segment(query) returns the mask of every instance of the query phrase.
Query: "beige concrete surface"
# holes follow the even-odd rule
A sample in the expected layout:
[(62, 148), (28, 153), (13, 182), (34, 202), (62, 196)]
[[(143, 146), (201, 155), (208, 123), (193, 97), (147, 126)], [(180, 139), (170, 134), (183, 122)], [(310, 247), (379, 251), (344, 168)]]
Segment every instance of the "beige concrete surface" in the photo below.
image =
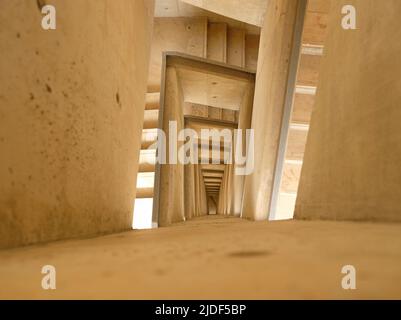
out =
[(300, 1), (288, 0), (273, 0), (268, 2), (268, 6), (260, 39), (259, 57), (256, 78), (254, 102), (252, 116), (252, 129), (254, 129), (255, 143), (255, 154), (254, 158), (255, 170), (245, 178), (243, 200), (242, 216), (249, 219), (258, 220), (267, 220), (270, 208), (276, 163), (280, 139), (280, 133), (286, 98), (286, 94), (289, 76), (291, 57), (297, 18), (298, 8)]
[(14, 0), (0, 2), (0, 248), (60, 239), (129, 230), (132, 224), (132, 214), (143, 118), (150, 46), (150, 37), (152, 32), (154, 1), (148, 0), (95, 1), (85, 0), (79, 1), (79, 5), (72, 5), (71, 1), (55, 0), (50, 3), (57, 8), (57, 29), (44, 31), (41, 26), (43, 16), (40, 10), (45, 1)]
[(185, 53), (199, 57), (206, 57), (207, 47), (207, 29), (208, 21), (206, 17), (186, 18), (180, 18), (155, 18), (151, 49), (148, 82), (148, 92), (160, 92), (160, 87), (162, 75), (162, 58), (163, 52), (174, 51)]
[[(401, 11), (401, 2), (397, 0), (380, 1), (372, 0), (338, 0), (331, 2), (325, 51), (320, 72), (318, 89), (307, 142), (295, 213), (295, 218), (310, 219), (380, 221), (401, 221), (401, 147), (401, 110), (400, 106), (401, 88), (400, 70), (401, 66), (401, 19), (392, 13)], [(353, 5), (357, 10), (357, 29), (345, 31), (339, 22), (342, 17), (340, 12), (343, 5)]]
[[(164, 227), (176, 222), (185, 221), (184, 196), (184, 165), (178, 161), (178, 152), (183, 144), (182, 140), (176, 142), (177, 149), (170, 148), (170, 144), (174, 144), (170, 139), (170, 135), (174, 136), (174, 133), (170, 133), (170, 122), (176, 122), (176, 132), (180, 132), (180, 130), (184, 129), (183, 100), (182, 90), (176, 68), (175, 67), (167, 66), (165, 74), (165, 87), (164, 106), (162, 128), (164, 130), (166, 138), (166, 143), (169, 147), (165, 150), (167, 164), (160, 165), (160, 187), (155, 189), (157, 196), (156, 201), (159, 201), (158, 216), (159, 225)], [(169, 164), (170, 159), (176, 159), (176, 164)]]
[[(73, 240), (0, 251), (0, 298), (33, 298), (46, 299), (71, 298), (174, 299), (237, 299), (306, 298), (310, 299), (343, 298), (401, 298), (401, 224), (392, 224), (341, 222), (290, 221), (286, 222), (252, 222), (234, 218), (210, 217), (196, 219), (167, 228), (145, 231), (135, 231), (84, 240)], [(348, 264), (355, 265), (357, 272), (357, 291), (346, 291), (341, 288), (341, 267)], [(57, 272), (57, 289), (53, 291), (41, 290), (41, 267), (48, 264), (55, 265)]]
[(237, 20), (254, 25), (259, 26), (263, 25), (264, 16), (266, 11), (268, 0), (248, 0), (246, 1), (238, 0), (182, 0), (181, 1), (215, 13), (223, 15), (231, 18)]

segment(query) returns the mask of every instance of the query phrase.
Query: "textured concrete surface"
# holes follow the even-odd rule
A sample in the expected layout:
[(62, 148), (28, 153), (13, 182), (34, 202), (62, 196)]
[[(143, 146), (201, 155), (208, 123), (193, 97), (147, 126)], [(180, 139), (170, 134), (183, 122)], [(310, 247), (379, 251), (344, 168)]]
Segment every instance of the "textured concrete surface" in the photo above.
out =
[[(0, 251), (0, 298), (38, 298), (42, 299), (71, 298), (174, 299), (204, 299), (209, 298), (234, 299), (306, 298), (310, 299), (329, 298), (401, 298), (401, 225), (343, 222), (311, 222), (299, 221), (277, 222), (252, 222), (234, 218), (224, 218), (218, 217), (200, 218), (163, 229), (130, 232), (84, 240), (73, 240)], [(55, 265), (57, 272), (57, 288), (54, 292), (41, 290), (41, 267), (48, 264)], [(357, 272), (357, 291), (344, 291), (341, 287), (341, 267), (348, 264), (355, 265)]]
[(41, 27), (42, 15), (39, 7), (46, 1), (13, 0), (0, 2), (0, 248), (65, 238), (126, 230), (131, 227), (136, 174), (138, 163), (144, 108), (153, 15), (153, 1), (149, 0), (81, 0), (77, 6), (73, 1), (58, 0), (50, 1), (57, 11), (57, 30), (44, 31)]
[(256, 80), (254, 102), (252, 116), (252, 128), (255, 134), (255, 142), (254, 169), (253, 173), (245, 177), (243, 200), (242, 215), (247, 218), (257, 220), (267, 220), (270, 205), (275, 171), (282, 119), (284, 110), (287, 86), (296, 21), (299, 0), (273, 0), (268, 2), (266, 15), (261, 33), (258, 66)]
[[(331, 3), (327, 35), (320, 73), (318, 88), (304, 160), (295, 212), (296, 218), (309, 219), (392, 221), (401, 221), (401, 147), (401, 110), (400, 106), (401, 88), (400, 67), (401, 39), (401, 20), (393, 12), (401, 12), (401, 1), (395, 0), (382, 1), (372, 0), (338, 0)], [(342, 5), (354, 5), (357, 11), (357, 30), (345, 30), (340, 26)]]

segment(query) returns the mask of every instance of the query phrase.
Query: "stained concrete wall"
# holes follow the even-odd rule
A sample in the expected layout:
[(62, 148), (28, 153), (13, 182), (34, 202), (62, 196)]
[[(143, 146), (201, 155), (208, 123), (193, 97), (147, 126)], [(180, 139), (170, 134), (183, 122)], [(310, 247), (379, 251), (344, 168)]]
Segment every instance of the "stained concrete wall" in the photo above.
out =
[(42, 16), (39, 5), (45, 1), (0, 1), (0, 232), (0, 248), (73, 237), (86, 236), (129, 229), (132, 223), (132, 212), (144, 106), (154, 3), (150, 0), (82, 0), (77, 3), (70, 1), (53, 0), (57, 13), (57, 30), (46, 31), (41, 28)]
[[(311, 121), (311, 126), (306, 149), (295, 213), (297, 219), (363, 220), (401, 221), (401, 128), (400, 123), (401, 71), (401, 21), (396, 13), (401, 11), (401, 2), (397, 0), (378, 1), (374, 0), (332, 1), (324, 58), (323, 58), (316, 102)], [(347, 4), (355, 5), (357, 13), (357, 30), (344, 30), (341, 26), (341, 7)]]
[(269, 212), (270, 203), (281, 128), (290, 64), (290, 59), (299, 0), (270, 0), (268, 4), (267, 12), (261, 34), (258, 67), (256, 78), (255, 94), (252, 118), (252, 126), (255, 136), (255, 169), (253, 173), (245, 178), (243, 203), (242, 208), (242, 217), (257, 220), (267, 219)]

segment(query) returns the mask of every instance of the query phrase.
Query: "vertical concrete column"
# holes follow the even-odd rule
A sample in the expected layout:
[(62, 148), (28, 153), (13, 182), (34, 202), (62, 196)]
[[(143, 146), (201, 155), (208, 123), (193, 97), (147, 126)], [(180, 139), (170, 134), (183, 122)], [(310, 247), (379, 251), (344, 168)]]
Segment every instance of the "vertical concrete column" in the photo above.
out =
[(208, 214), (208, 210), (207, 197), (204, 179), (203, 180), (203, 175), (201, 171), (201, 167), (200, 165), (198, 166), (199, 182), (200, 202), (200, 215), (206, 215)]
[(195, 187), (195, 215), (198, 216), (199, 216), (201, 211), (200, 202), (201, 204), (200, 197), (200, 188), (199, 165), (195, 165), (194, 168)]
[[(175, 141), (170, 141), (170, 129), (169, 125), (171, 121), (176, 123), (177, 134), (175, 138), (178, 139), (178, 133), (184, 128), (183, 103), (183, 97), (177, 74), (175, 67), (168, 66), (166, 70), (165, 79), (165, 89), (163, 119), (163, 129), (166, 135), (167, 141), (166, 152), (167, 160), (167, 164), (162, 164), (160, 170), (159, 210), (159, 225), (163, 227), (173, 223), (185, 220), (184, 203), (184, 165), (180, 163), (178, 156), (178, 152), (183, 142)], [(172, 143), (176, 143), (177, 150), (170, 149)], [(176, 164), (172, 163), (174, 157), (176, 160)]]
[(198, 170), (199, 165), (194, 165), (194, 183), (195, 189), (194, 200), (195, 208), (194, 212), (195, 216), (199, 216), (200, 214), (200, 199), (199, 174), (199, 168)]
[(236, 194), (235, 185), (236, 180), (235, 173), (235, 169), (234, 164), (230, 164), (228, 165), (227, 166), (227, 182), (226, 187), (227, 193), (226, 214), (230, 215), (234, 215), (234, 207)]
[(217, 205), (217, 214), (222, 215), (226, 214), (225, 213), (225, 209), (224, 211), (226, 200), (226, 193), (225, 189), (226, 175), (226, 168), (224, 171), (220, 188), (220, 192)]
[(196, 215), (196, 207), (195, 198), (196, 194), (195, 181), (195, 165), (189, 164), (184, 166), (184, 176), (185, 174), (184, 180), (185, 178), (184, 185), (184, 190), (185, 216), (187, 219), (191, 219), (192, 217)]
[(261, 34), (258, 67), (256, 78), (255, 96), (252, 119), (252, 127), (255, 131), (255, 168), (254, 173), (246, 177), (243, 202), (242, 217), (261, 221), (268, 218), (277, 156), (278, 152), (281, 126), (285, 104), (291, 57), (298, 11), (301, 0), (270, 0), (268, 4), (267, 12)]
[[(395, 0), (378, 1), (372, 0), (332, 1), (324, 57), (322, 63), (317, 95), (303, 165), (295, 212), (295, 218), (306, 219), (401, 221), (401, 124), (401, 109), (400, 105), (401, 91), (401, 21), (397, 13), (401, 12), (401, 1)], [(343, 5), (353, 5), (356, 10), (356, 30), (343, 30), (341, 22), (343, 17), (341, 13)]]
[(232, 183), (233, 181), (232, 177), (233, 171), (233, 165), (226, 165), (225, 164), (223, 177), (221, 185), (217, 210), (218, 214), (222, 215), (226, 215), (230, 213), (231, 207), (231, 201), (233, 191), (233, 187)]
[[(239, 113), (238, 125), (238, 129), (242, 130), (240, 135), (236, 138), (242, 139), (242, 153), (245, 154), (247, 145), (246, 142), (246, 130), (251, 128), (252, 114), (253, 105), (255, 88), (253, 83), (249, 87), (244, 97)], [(231, 169), (231, 174), (233, 182), (233, 193), (232, 200), (230, 204), (230, 213), (236, 216), (241, 216), (242, 203), (244, 188), (245, 176), (235, 174), (234, 165)], [(234, 141), (233, 147), (235, 152), (236, 141)]]
[(42, 20), (41, 5), (45, 1), (1, 1), (0, 8), (0, 234), (0, 248), (67, 238), (93, 235), (131, 229), (132, 215), (144, 109), (154, 5), (152, 0), (130, 1), (83, 0), (78, 3), (59, 0), (47, 1), (56, 7), (56, 30), (43, 30), (41, 24)]
[(201, 170), (201, 165), (194, 165), (195, 187), (195, 215), (198, 216), (207, 215), (208, 213), (208, 203), (205, 186), (202, 173)]

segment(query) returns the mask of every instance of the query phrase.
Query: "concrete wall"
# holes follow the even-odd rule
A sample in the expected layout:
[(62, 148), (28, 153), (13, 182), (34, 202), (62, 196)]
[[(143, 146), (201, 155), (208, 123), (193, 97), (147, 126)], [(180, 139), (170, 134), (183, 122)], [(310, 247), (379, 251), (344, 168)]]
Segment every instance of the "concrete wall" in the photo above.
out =
[(38, 4), (45, 1), (0, 1), (0, 232), (0, 248), (73, 237), (86, 236), (129, 229), (132, 222), (132, 212), (145, 97), (154, 1), (148, 0), (81, 0), (78, 4), (72, 1), (52, 0), (57, 10), (57, 30), (46, 31), (41, 28), (42, 15)]
[[(400, 100), (401, 96), (401, 41), (401, 21), (395, 12), (401, 12), (401, 2), (397, 0), (378, 1), (374, 0), (332, 1), (327, 39), (325, 45), (325, 56), (322, 63), (316, 103), (312, 117), (296, 207), (295, 217), (299, 219), (313, 219), (401, 221), (401, 122)], [(353, 4), (357, 11), (357, 30), (343, 30), (341, 26), (341, 7), (346, 4)]]
[(267, 12), (262, 30), (260, 42), (258, 68), (256, 78), (255, 94), (252, 118), (252, 125), (255, 135), (255, 168), (254, 173), (246, 177), (245, 182), (242, 214), (244, 218), (259, 220), (267, 219), (269, 210), (281, 128), (290, 63), (291, 50), (292, 46), (298, 5), (299, 0), (270, 0), (268, 4)]

